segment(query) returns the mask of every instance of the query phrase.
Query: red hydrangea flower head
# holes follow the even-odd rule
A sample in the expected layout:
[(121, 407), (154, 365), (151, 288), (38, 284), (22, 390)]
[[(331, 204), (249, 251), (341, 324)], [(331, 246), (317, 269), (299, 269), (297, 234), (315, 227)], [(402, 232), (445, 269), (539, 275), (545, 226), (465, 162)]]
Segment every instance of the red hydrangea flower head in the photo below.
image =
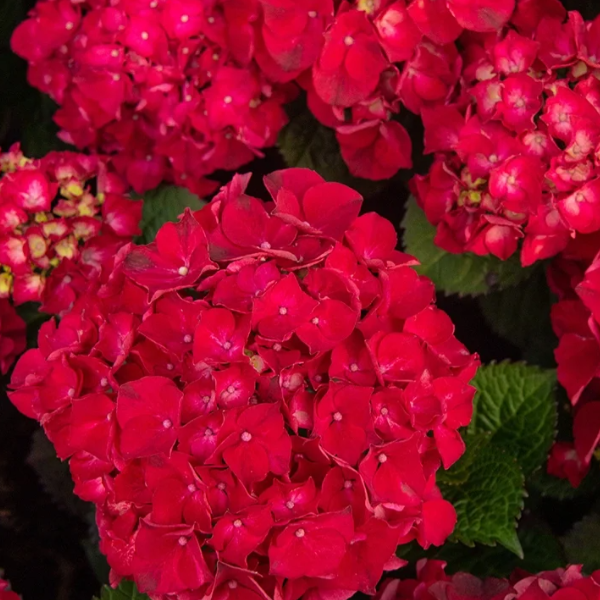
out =
[[(42, 311), (57, 314), (69, 308), (77, 296), (87, 288), (89, 280), (100, 276), (103, 265), (110, 263), (118, 249), (140, 232), (138, 224), (141, 219), (142, 202), (129, 199), (125, 194), (127, 186), (111, 169), (106, 161), (99, 157), (66, 152), (53, 152), (36, 161), (25, 158), (16, 145), (8, 152), (0, 155), (0, 300), (10, 299), (17, 305), (30, 301), (42, 303)], [(7, 332), (10, 309), (4, 308), (0, 317), (0, 329)], [(16, 331), (18, 321), (13, 322)]]
[(264, 181), (272, 200), (266, 203), (245, 193), (249, 176), (235, 176), (205, 208), (164, 226), (149, 246), (124, 246), (116, 257), (110, 278), (95, 281), (58, 324), (49, 321), (40, 332), (37, 349), (26, 352), (12, 376), (10, 400), (25, 414), (39, 420), (62, 459), (69, 459), (77, 495), (96, 504), (102, 549), (112, 568), (114, 582), (127, 576), (154, 599), (227, 595), (227, 589), (243, 588), (251, 598), (297, 598), (315, 593), (347, 598), (357, 590), (372, 594), (383, 572), (401, 565), (394, 555), (398, 545), (416, 539), (423, 547), (442, 544), (455, 525), (457, 513), (436, 487), (436, 471), (452, 466), (465, 449), (458, 430), (470, 422), (474, 390), (469, 384), (480, 361), (455, 339), (453, 323), (434, 304), (433, 284), (412, 270), (417, 261), (397, 250), (394, 226), (372, 212), (359, 216), (362, 198), (356, 191), (304, 169), (289, 169), (269, 174)]
[(73, 3), (66, 0), (39, 0), (27, 19), (17, 27), (12, 38), (12, 50), (29, 62), (28, 82), (50, 96), (60, 107), (53, 118), (61, 129), (60, 138), (76, 146), (115, 155), (114, 165), (138, 193), (154, 188), (164, 180), (187, 186), (202, 197), (216, 189), (217, 184), (205, 177), (218, 169), (235, 169), (261, 155), (261, 149), (273, 145), (286, 119), (282, 106), (295, 92), (278, 81), (291, 79), (313, 63), (329, 12), (324, 1), (284, 2), (256, 1), (142, 0), (136, 1), (86, 0)]
[(438, 600), (448, 600), (459, 597), (467, 597), (476, 600), (509, 600), (522, 598), (525, 600), (559, 598), (576, 598), (592, 600), (600, 595), (600, 572), (597, 571), (590, 576), (584, 576), (579, 565), (531, 574), (519, 569), (514, 572), (509, 579), (489, 578), (482, 580), (468, 573), (458, 572), (451, 576), (445, 573), (446, 563), (442, 561), (422, 559), (416, 565), (417, 579), (388, 579), (383, 582), (375, 596), (376, 600), (414, 600), (425, 597), (432, 597)]
[(600, 25), (600, 19), (585, 23), (579, 13), (568, 13), (553, 3), (540, 3), (533, 8), (538, 18), (533, 28), (527, 18), (526, 2), (522, 2), (512, 21), (499, 34), (464, 35), (461, 97), (441, 109), (423, 110), (426, 151), (436, 156), (428, 175), (413, 178), (413, 191), (431, 223), (437, 227), (436, 243), (450, 253), (471, 252), (481, 255), (492, 254), (503, 260), (519, 251), (524, 266), (557, 254), (566, 247), (571, 236), (600, 231), (600, 187), (597, 138), (600, 131), (600, 85), (594, 74), (596, 68), (594, 32)]

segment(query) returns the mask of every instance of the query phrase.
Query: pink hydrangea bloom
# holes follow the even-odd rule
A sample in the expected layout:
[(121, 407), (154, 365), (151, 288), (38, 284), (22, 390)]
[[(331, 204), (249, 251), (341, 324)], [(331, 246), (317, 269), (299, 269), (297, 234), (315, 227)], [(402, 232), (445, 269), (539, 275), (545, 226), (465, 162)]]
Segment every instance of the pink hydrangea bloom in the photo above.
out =
[[(423, 111), (426, 152), (434, 153), (434, 163), (427, 175), (414, 177), (411, 187), (429, 220), (437, 229), (436, 243), (450, 253), (471, 252), (481, 255), (492, 254), (503, 260), (519, 251), (523, 266), (559, 254), (574, 234), (588, 234), (600, 230), (600, 187), (597, 137), (600, 130), (600, 85), (595, 75), (595, 32), (600, 20), (586, 23), (575, 11), (568, 15), (557, 5), (549, 3), (526, 9), (527, 2), (521, 2), (518, 11), (500, 34), (463, 34), (462, 94), (444, 108)], [(535, 11), (537, 20), (533, 27), (526, 10)]]
[[(142, 202), (130, 200), (126, 195), (127, 186), (103, 158), (67, 152), (53, 152), (36, 161), (25, 158), (16, 145), (8, 152), (0, 155), (0, 300), (10, 299), (16, 305), (28, 302), (41, 302), (43, 312), (58, 314), (70, 308), (78, 294), (86, 290), (90, 280), (101, 276), (102, 266), (111, 262), (118, 249), (140, 232), (138, 225), (142, 215)], [(0, 330), (10, 331), (5, 318), (11, 316), (10, 308), (4, 308), (0, 317)], [(0, 349), (0, 361), (5, 353)]]

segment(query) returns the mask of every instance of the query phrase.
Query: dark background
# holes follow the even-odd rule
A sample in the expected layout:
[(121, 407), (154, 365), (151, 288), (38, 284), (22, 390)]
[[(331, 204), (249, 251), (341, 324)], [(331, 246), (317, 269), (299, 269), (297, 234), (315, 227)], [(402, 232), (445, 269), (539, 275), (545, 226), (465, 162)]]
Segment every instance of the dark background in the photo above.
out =
[[(4, 395), (8, 379), (0, 380), (0, 564), (16, 590), (27, 600), (88, 600), (97, 592), (106, 575), (105, 566), (90, 541), (93, 519), (88, 507), (71, 496), (66, 466), (58, 462), (36, 423), (20, 415)], [(15, 141), (21, 141), (26, 152), (37, 157), (56, 146), (51, 118), (53, 105), (26, 84), (25, 63), (11, 53), (9, 46), (10, 33), (34, 3), (30, 0), (0, 0), (0, 147), (6, 149)], [(507, 359), (520, 360), (524, 357), (519, 349), (495, 335), (482, 315), (477, 301), (469, 298), (439, 297), (439, 303), (450, 315), (456, 325), (458, 337), (473, 351), (478, 352), (484, 362)], [(408, 193), (405, 183), (407, 178), (405, 173), (387, 183), (365, 202), (365, 210), (378, 212), (399, 227)], [(557, 535), (562, 534), (592, 501), (588, 498), (564, 502), (543, 499), (536, 507)], [(277, 150), (270, 150), (263, 159), (245, 168), (259, 175), (285, 166)], [(588, 20), (600, 12), (599, 0), (563, 0), (568, 9), (581, 11)], [(418, 121), (413, 118), (408, 126), (414, 141), (422, 137)]]

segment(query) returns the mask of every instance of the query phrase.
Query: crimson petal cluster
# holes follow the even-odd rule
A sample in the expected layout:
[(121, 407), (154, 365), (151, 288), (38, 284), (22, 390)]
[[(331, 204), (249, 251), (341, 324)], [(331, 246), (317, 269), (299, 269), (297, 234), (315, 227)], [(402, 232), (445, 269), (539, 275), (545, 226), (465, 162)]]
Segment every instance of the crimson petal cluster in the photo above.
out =
[(412, 0), (359, 0), (355, 2), (341, 2), (332, 23), (325, 33), (325, 41), (310, 74), (303, 74), (298, 81), (306, 89), (309, 108), (322, 124), (335, 129), (342, 156), (353, 175), (374, 180), (388, 179), (398, 171), (412, 166), (410, 137), (396, 117), (404, 107), (416, 114), (453, 100), (463, 63), (455, 44), (464, 29), (477, 31), (494, 31), (505, 24), (515, 8), (515, 0)]
[(383, 582), (376, 596), (376, 600), (413, 600), (425, 598), (440, 600), (451, 600), (457, 598), (468, 598), (472, 600), (548, 600), (552, 598), (564, 600), (598, 600), (600, 596), (600, 571), (596, 571), (590, 576), (584, 576), (581, 572), (581, 566), (575, 565), (535, 574), (531, 574), (519, 569), (512, 574), (509, 579), (489, 578), (482, 580), (468, 573), (460, 572), (451, 576), (445, 573), (446, 562), (426, 559), (417, 562), (417, 578), (404, 580), (396, 579), (388, 579)]
[(480, 34), (466, 33), (463, 37), (462, 93), (456, 102), (436, 110), (423, 109), (426, 151), (436, 155), (428, 175), (413, 179), (413, 189), (430, 222), (437, 227), (436, 243), (449, 252), (458, 253), (469, 251), (481, 255), (492, 254), (504, 260), (517, 252), (521, 239), (520, 256), (524, 266), (555, 255), (565, 248), (573, 234), (588, 234), (600, 230), (600, 146), (597, 141), (600, 130), (599, 36), (600, 18), (586, 23), (577, 11), (567, 14), (558, 2), (522, 2), (507, 26), (499, 33)]
[(206, 177), (218, 169), (235, 169), (261, 155), (261, 149), (273, 145), (286, 119), (282, 105), (294, 97), (299, 85), (307, 90), (309, 108), (324, 125), (335, 128), (342, 155), (354, 175), (371, 179), (385, 179), (411, 164), (411, 142), (406, 130), (395, 118), (403, 105), (418, 115), (423, 108), (441, 105), (452, 97), (463, 65), (454, 42), (464, 29), (493, 32), (504, 25), (515, 9), (515, 0), (363, 0), (336, 2), (329, 0), (162, 0), (40, 0), (12, 37), (12, 49), (29, 62), (29, 82), (61, 105), (55, 116), (62, 139), (79, 147), (116, 154), (115, 164), (138, 193), (154, 187), (164, 180), (173, 181), (203, 196), (215, 189), (217, 184)]
[(259, 43), (256, 21), (262, 13), (258, 0), (243, 0), (206, 2), (202, 0), (89, 0), (74, 2), (70, 0), (40, 0), (28, 18), (18, 26), (12, 37), (12, 49), (29, 62), (28, 77), (30, 84), (48, 94), (60, 107), (53, 118), (61, 128), (60, 138), (79, 147), (116, 154), (114, 163), (137, 193), (149, 190), (166, 180), (188, 187), (201, 196), (214, 191), (218, 184), (205, 177), (218, 169), (233, 170), (261, 155), (260, 149), (274, 144), (279, 131), (287, 120), (281, 104), (293, 97), (294, 91), (269, 80), (254, 59)]
[[(67, 152), (53, 152), (40, 159), (26, 159), (17, 145), (8, 152), (0, 155), (0, 299), (3, 303), (9, 299), (17, 306), (26, 302), (42, 302), (41, 310), (56, 315), (70, 308), (76, 297), (86, 289), (90, 279), (100, 276), (102, 266), (111, 261), (118, 249), (140, 232), (138, 225), (142, 215), (142, 202), (131, 200), (127, 195), (127, 185), (108, 165), (102, 158)], [(5, 318), (11, 317), (11, 308), (3, 308), (0, 312), (0, 332), (6, 330)], [(0, 343), (0, 357), (4, 354)]]
[(411, 268), (417, 261), (395, 249), (398, 239), (391, 223), (371, 212), (358, 217), (362, 199), (356, 191), (304, 169), (290, 169), (271, 173), (264, 181), (272, 200), (266, 203), (246, 194), (248, 175), (236, 175), (205, 208), (162, 226), (154, 242), (146, 246), (127, 245), (118, 253), (111, 276), (80, 297), (59, 323), (47, 322), (40, 330), (37, 349), (28, 351), (13, 370), (11, 400), (23, 413), (40, 421), (61, 459), (69, 459), (77, 495), (96, 504), (102, 548), (112, 568), (112, 582), (127, 576), (154, 599), (224, 597), (239, 587), (245, 598), (343, 599), (359, 590), (372, 594), (383, 571), (397, 567), (396, 546), (416, 539), (423, 547), (442, 544), (454, 527), (457, 515), (436, 486), (436, 470), (450, 467), (465, 450), (458, 429), (470, 422), (474, 390), (469, 384), (480, 361), (455, 338), (451, 319), (434, 305), (434, 285)]
[(555, 354), (558, 380), (564, 388), (573, 406), (573, 432), (574, 442), (560, 441), (553, 445), (548, 464), (548, 472), (556, 476), (568, 479), (573, 486), (577, 487), (589, 469), (593, 454), (600, 441), (600, 403), (598, 399), (600, 382), (600, 235), (594, 234), (585, 236), (576, 236), (562, 253), (552, 262), (548, 272), (548, 284), (559, 300), (553, 305), (551, 315), (553, 329), (559, 340)]

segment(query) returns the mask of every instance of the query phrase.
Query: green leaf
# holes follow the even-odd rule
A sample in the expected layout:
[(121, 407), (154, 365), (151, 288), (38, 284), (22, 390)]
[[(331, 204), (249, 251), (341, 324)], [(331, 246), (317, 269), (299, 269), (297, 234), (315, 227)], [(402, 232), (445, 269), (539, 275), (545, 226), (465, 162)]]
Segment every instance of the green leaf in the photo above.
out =
[(299, 167), (313, 169), (322, 176), (325, 180), (339, 182), (354, 188), (365, 197), (372, 195), (382, 188), (384, 184), (380, 182), (376, 182), (354, 177), (350, 173), (341, 155), (338, 143), (333, 130), (320, 124), (308, 109), (304, 109), (294, 116), (281, 132), (278, 139), (279, 149), (288, 167)]
[(486, 433), (478, 435), (469, 435), (466, 441), (467, 445), (467, 449), (465, 453), (458, 462), (453, 465), (448, 471), (439, 471), (437, 477), (439, 482), (454, 486), (461, 485), (468, 481), (473, 464), (478, 460), (479, 454), (483, 447), (487, 446), (490, 442), (490, 436)]
[(108, 586), (104, 586), (101, 591), (101, 595), (99, 600), (149, 600), (148, 596), (139, 592), (133, 582), (124, 580), (120, 584), (118, 588), (114, 589)]
[(473, 418), (468, 430), (470, 434), (489, 433), (492, 442), (516, 457), (526, 476), (544, 464), (555, 435), (557, 416), (555, 395), (556, 375), (554, 370), (545, 370), (520, 363), (505, 362), (481, 367), (472, 383), (478, 391), (475, 397)]
[(568, 562), (572, 564), (583, 564), (585, 572), (590, 573), (600, 568), (600, 545), (597, 543), (600, 538), (600, 514), (593, 513), (585, 516), (582, 520), (575, 524), (569, 533), (562, 538)]
[(559, 478), (548, 474), (545, 469), (538, 470), (528, 481), (528, 490), (533, 494), (558, 500), (571, 500), (577, 498), (586, 498), (596, 494), (600, 491), (600, 480), (598, 464), (594, 461), (590, 470), (577, 489), (573, 488), (567, 479)]
[(555, 365), (553, 352), (558, 342), (552, 328), (550, 317), (550, 312), (554, 299), (546, 280), (546, 264), (540, 264), (535, 266), (528, 279), (511, 288), (479, 297), (479, 303), (483, 314), (493, 331), (522, 350), (522, 357), (526, 362), (551, 367)]
[(168, 221), (176, 221), (188, 206), (193, 211), (199, 210), (205, 204), (200, 198), (185, 188), (174, 186), (162, 186), (143, 194), (144, 204), (142, 220), (140, 227), (142, 231), (142, 235), (138, 237), (137, 242), (144, 244), (152, 242), (161, 226)]
[(54, 503), (80, 519), (85, 520), (89, 513), (89, 505), (73, 494), (74, 485), (67, 462), (63, 462), (57, 457), (55, 448), (46, 436), (42, 429), (38, 429), (33, 433), (30, 453), (26, 460), (27, 464), (34, 469), (43, 489), (50, 497)]
[(500, 447), (490, 442), (484, 443), (480, 436), (475, 444), (467, 437), (467, 451), (454, 468), (467, 475), (463, 482), (450, 482), (446, 476), (440, 477), (440, 487), (444, 497), (453, 504), (457, 512), (458, 522), (451, 539), (472, 547), (477, 543), (490, 546), (500, 544), (518, 556), (523, 558), (523, 552), (516, 531), (517, 521), (523, 508), (524, 490), (524, 477), (518, 462)]
[(499, 545), (487, 546), (476, 544), (473, 548), (452, 540), (438, 548), (434, 547), (424, 550), (415, 541), (398, 547), (397, 555), (412, 564), (423, 558), (441, 560), (448, 562), (447, 573), (466, 572), (482, 578), (489, 577), (506, 577), (517, 568), (533, 573), (565, 566), (566, 560), (563, 546), (546, 523), (535, 517), (523, 518), (517, 533), (523, 552), (523, 559)]
[(474, 549), (458, 543), (449, 543), (439, 548), (432, 558), (448, 561), (448, 573), (454, 573), (459, 571), (467, 572), (479, 577), (506, 577), (517, 568), (531, 572), (535, 572), (562, 567), (565, 563), (565, 557), (561, 544), (548, 527), (541, 523), (536, 523), (518, 530), (518, 535), (523, 551), (524, 557), (520, 558), (513, 553), (500, 546), (493, 547), (477, 545)]
[(516, 255), (505, 261), (501, 261), (492, 255), (481, 257), (471, 253), (455, 254), (448, 253), (434, 244), (436, 229), (428, 222), (424, 213), (412, 196), (408, 202), (405, 216), (401, 225), (404, 230), (403, 241), (406, 251), (417, 258), (421, 263), (417, 270), (431, 279), (438, 290), (446, 294), (471, 295), (485, 294), (516, 285), (530, 276), (532, 268), (522, 268)]

